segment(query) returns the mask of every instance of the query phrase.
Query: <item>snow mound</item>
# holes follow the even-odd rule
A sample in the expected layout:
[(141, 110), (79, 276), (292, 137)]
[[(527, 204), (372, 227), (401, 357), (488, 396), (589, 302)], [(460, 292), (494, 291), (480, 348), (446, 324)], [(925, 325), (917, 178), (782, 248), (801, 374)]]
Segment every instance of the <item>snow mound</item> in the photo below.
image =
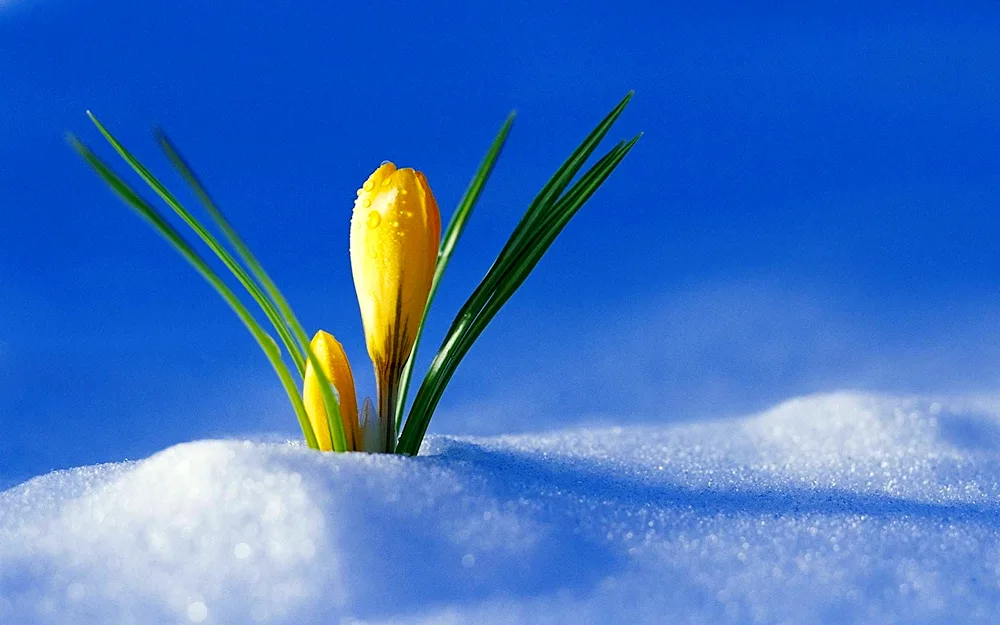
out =
[(5, 625), (37, 624), (282, 623), (542, 624), (669, 623), (1000, 623), (1000, 402), (892, 397), (841, 393), (794, 399), (762, 414), (740, 419), (680, 426), (594, 429), (490, 438), (431, 437), (419, 458), (316, 454), (297, 444), (207, 441), (178, 445), (139, 462), (88, 467), (42, 476), (0, 493), (0, 621)]

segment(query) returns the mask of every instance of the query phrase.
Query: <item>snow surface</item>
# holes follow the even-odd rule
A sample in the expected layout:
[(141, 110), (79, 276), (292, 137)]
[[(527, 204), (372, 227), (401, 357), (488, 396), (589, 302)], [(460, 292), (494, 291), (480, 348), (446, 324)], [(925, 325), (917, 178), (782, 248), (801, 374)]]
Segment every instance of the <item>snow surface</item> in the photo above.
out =
[(674, 426), (592, 429), (492, 438), (431, 437), (419, 458), (316, 454), (298, 444), (204, 441), (175, 446), (142, 461), (81, 468), (42, 476), (0, 493), (0, 623), (7, 625), (58, 623), (356, 624), (577, 623), (1000, 623), (1000, 401), (914, 398), (838, 393), (791, 400), (760, 415), (731, 420)]

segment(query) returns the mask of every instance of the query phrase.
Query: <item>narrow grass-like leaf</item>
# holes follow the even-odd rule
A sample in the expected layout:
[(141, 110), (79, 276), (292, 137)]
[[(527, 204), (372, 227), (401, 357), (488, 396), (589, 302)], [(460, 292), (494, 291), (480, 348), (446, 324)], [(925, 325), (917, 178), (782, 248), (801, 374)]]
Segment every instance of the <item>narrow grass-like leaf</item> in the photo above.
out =
[[(509, 276), (512, 264), (517, 265), (525, 260), (525, 242), (531, 239), (552, 210), (555, 198), (550, 192), (557, 188), (561, 190), (582, 164), (581, 159), (592, 153), (597, 141), (604, 136), (612, 123), (622, 111), (631, 94), (628, 95), (596, 128), (545, 186), (513, 233), (487, 276), (466, 303), (453, 323), (438, 354), (432, 364), (411, 409), (410, 419), (401, 439), (401, 453), (416, 453), (433, 411), (458, 363), (472, 344), (463, 339), (475, 322), (484, 323), (480, 316)], [(592, 175), (623, 146), (621, 144), (594, 167), (588, 175)], [(492, 303), (498, 308), (510, 295)], [(485, 317), (487, 324), (495, 311)], [(473, 334), (478, 338), (481, 329)], [(408, 426), (411, 419), (414, 423), (413, 427)], [(424, 430), (417, 429), (422, 422)], [(543, 196), (549, 198), (542, 202)]]
[(470, 323), (490, 298), (510, 262), (517, 262), (521, 247), (536, 223), (540, 220), (604, 138), (614, 122), (618, 119), (633, 96), (633, 92), (629, 92), (622, 100), (594, 129), (574, 151), (549, 180), (531, 203), (486, 275), (460, 310), (448, 331), (446, 337), (460, 334), (465, 326)]
[(298, 349), (289, 330), (283, 322), (273, 304), (260, 287), (247, 272), (206, 228), (184, 207), (180, 203), (160, 181), (127, 150), (93, 114), (88, 111), (88, 116), (104, 137), (130, 166), (202, 240), (228, 268), (260, 307), (277, 332), (293, 360), (301, 376), (304, 372), (304, 360), (302, 352)]
[(309, 339), (289, 304), (261, 264), (215, 202), (205, 186), (176, 146), (162, 130), (157, 130), (155, 134), (161, 149), (193, 190), (225, 237), (227, 242), (248, 269), (257, 283), (261, 285), (284, 326), (290, 331), (316, 372), (328, 417), (332, 445), (335, 451), (346, 451), (347, 445), (340, 410), (339, 397), (311, 348)]
[(569, 189), (556, 203), (527, 239), (516, 255), (517, 261), (510, 264), (501, 282), (509, 287), (508, 274), (511, 270), (519, 270), (520, 266), (530, 263), (532, 257), (540, 258), (569, 221), (582, 206), (605, 181), (641, 137), (641, 133), (627, 141), (622, 141), (604, 156)]
[(487, 275), (456, 317), (415, 398), (397, 447), (398, 453), (415, 455), (418, 451), (435, 408), (462, 358), (498, 311), (522, 283), (570, 219), (605, 180), (638, 140), (638, 136), (627, 142), (621, 142), (600, 160), (563, 196), (565, 189), (632, 98), (630, 92), (591, 133), (542, 189), (514, 231)]
[(526, 237), (530, 236), (535, 224), (564, 190), (590, 157), (607, 134), (612, 126), (624, 111), (634, 94), (631, 90), (594, 129), (574, 151), (549, 180), (529, 206), (476, 292), (469, 299), (473, 307), (481, 303), (481, 297), (488, 297), (488, 293), (496, 286), (500, 274), (507, 263), (518, 257), (518, 248)]
[(434, 410), (458, 365), (495, 315), (525, 280), (569, 220), (606, 179), (639, 138), (638, 136), (627, 142), (622, 142), (598, 162), (557, 204), (553, 212), (557, 216), (544, 224), (538, 224), (541, 234), (529, 245), (517, 246), (523, 255), (518, 263), (509, 266), (498, 287), (477, 315), (469, 318), (454, 335), (449, 335), (432, 364), (424, 383), (419, 390), (398, 447), (398, 453), (413, 455), (417, 453)]
[(244, 324), (264, 352), (280, 380), (295, 411), (307, 445), (314, 450), (318, 448), (317, 440), (292, 375), (281, 357), (281, 351), (274, 339), (265, 331), (239, 299), (184, 238), (152, 205), (147, 202), (92, 151), (75, 137), (70, 136), (70, 143), (95, 171), (128, 206), (142, 217), (175, 248), (178, 253), (212, 286)]
[(441, 242), (432, 282), (423, 314), (415, 336), (413, 348), (401, 375), (400, 390), (396, 411), (396, 434), (399, 434), (413, 368), (426, 318), (440, 281), (457, 243), (474, 208), (477, 203), (499, 157), (514, 122), (515, 114), (511, 113), (503, 124), (460, 201), (451, 219)]
[(603, 183), (642, 135), (638, 135), (627, 142), (622, 142), (606, 155), (573, 186), (556, 204), (546, 220), (538, 224), (537, 235), (528, 240), (524, 246), (518, 262), (511, 265), (500, 282), (500, 286), (463, 336), (458, 348), (463, 355), (482, 332), (498, 311), (521, 285), (572, 217)]

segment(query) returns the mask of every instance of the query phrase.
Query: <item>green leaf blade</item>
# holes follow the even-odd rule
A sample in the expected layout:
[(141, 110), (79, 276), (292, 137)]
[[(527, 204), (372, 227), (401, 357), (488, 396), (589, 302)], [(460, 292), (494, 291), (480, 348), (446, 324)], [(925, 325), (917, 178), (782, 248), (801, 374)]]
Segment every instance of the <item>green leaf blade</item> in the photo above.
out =
[(301, 375), (304, 371), (304, 358), (288, 330), (281, 321), (273, 304), (266, 296), (262, 289), (207, 228), (189, 211), (174, 196), (89, 110), (88, 117), (115, 150), (143, 180), (199, 237), (223, 263), (251, 296), (264, 313), (281, 338)]
[(193, 190), (225, 237), (227, 242), (263, 289), (272, 304), (281, 323), (295, 339), (299, 348), (315, 371), (323, 398), (332, 445), (335, 451), (347, 451), (346, 435), (341, 418), (339, 397), (312, 350), (308, 336), (283, 294), (216, 203), (201, 180), (176, 146), (163, 131), (158, 129), (155, 134), (158, 143), (170, 161)]
[(396, 408), (396, 434), (398, 438), (414, 365), (427, 316), (441, 279), (470, 216), (481, 195), (501, 153), (513, 125), (515, 114), (511, 113), (504, 122), (462, 197), (442, 238), (431, 286), (417, 331), (412, 350), (401, 375), (400, 390)]
[(485, 277), (455, 318), (417, 394), (399, 441), (399, 453), (415, 455), (418, 451), (434, 411), (447, 385), (462, 359), (498, 311), (521, 285), (568, 222), (606, 179), (633, 147), (641, 135), (620, 143), (603, 157), (567, 191), (569, 184), (623, 111), (632, 96), (631, 91), (598, 125), (549, 180), (529, 207)]
[(268, 359), (279, 378), (294, 409), (307, 444), (310, 448), (317, 449), (318, 444), (300, 396), (289, 371), (274, 340), (259, 324), (236, 296), (184, 238), (152, 205), (147, 202), (91, 150), (75, 137), (70, 136), (71, 145), (95, 171), (100, 178), (134, 211), (144, 219), (207, 281), (229, 306), (252, 335)]

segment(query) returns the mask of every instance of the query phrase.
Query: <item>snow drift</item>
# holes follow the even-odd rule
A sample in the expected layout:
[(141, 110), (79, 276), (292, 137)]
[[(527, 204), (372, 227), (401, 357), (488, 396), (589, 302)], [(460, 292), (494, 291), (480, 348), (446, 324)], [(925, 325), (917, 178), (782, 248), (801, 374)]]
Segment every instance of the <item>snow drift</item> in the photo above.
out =
[(33, 624), (284, 623), (498, 623), (1000, 623), (1000, 402), (910, 398), (841, 393), (792, 400), (760, 415), (733, 420), (667, 427), (624, 427), (489, 438), (430, 437), (420, 458), (316, 454), (297, 444), (203, 441), (174, 446), (143, 461), (88, 467), (42, 476), (0, 493), (0, 621), (5, 625)]

